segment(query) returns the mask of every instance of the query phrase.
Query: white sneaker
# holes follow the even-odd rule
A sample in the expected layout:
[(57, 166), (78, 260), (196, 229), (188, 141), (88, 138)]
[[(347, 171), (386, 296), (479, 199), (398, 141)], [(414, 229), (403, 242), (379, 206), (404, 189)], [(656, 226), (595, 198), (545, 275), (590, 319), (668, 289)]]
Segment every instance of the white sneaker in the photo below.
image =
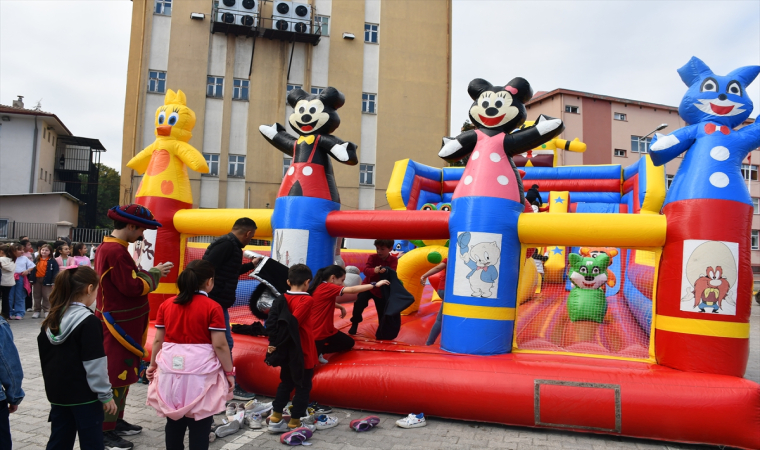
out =
[(273, 409), (271, 402), (265, 403), (260, 402), (255, 399), (244, 404), (244, 409), (245, 407), (246, 414), (250, 414), (257, 413), (263, 415), (267, 412)]
[(259, 413), (253, 413), (250, 415), (247, 414), (245, 420), (250, 429), (260, 429), (264, 427), (265, 421)]
[(323, 430), (331, 428), (337, 426), (340, 420), (336, 417), (323, 414), (316, 418), (315, 426), (317, 430)]
[(40, 318), (40, 312), (34, 312), (32, 316), (33, 319), (37, 319)]
[(318, 357), (318, 361), (322, 364), (327, 364), (328, 362), (329, 361), (325, 359), (321, 353)]
[(301, 426), (306, 428), (313, 432), (317, 429), (315, 424), (315, 420), (313, 415), (307, 415), (307, 416), (300, 418), (301, 424)]
[(418, 414), (410, 414), (406, 417), (402, 419), (396, 420), (396, 425), (402, 428), (412, 428), (423, 427), (427, 425), (426, 420), (423, 413)]
[(274, 422), (270, 421), (268, 425), (268, 431), (271, 433), (283, 433), (289, 431), (288, 421), (283, 418), (278, 422)]
[(218, 426), (215, 431), (216, 436), (222, 438), (235, 433), (240, 429), (240, 423), (236, 420), (232, 420), (227, 423), (219, 426)]

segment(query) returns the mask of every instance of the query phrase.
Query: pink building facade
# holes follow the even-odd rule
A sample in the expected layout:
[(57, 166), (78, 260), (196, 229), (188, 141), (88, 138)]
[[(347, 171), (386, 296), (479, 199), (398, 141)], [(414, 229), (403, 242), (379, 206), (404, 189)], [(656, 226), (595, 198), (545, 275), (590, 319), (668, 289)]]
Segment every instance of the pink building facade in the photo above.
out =
[[(540, 114), (563, 119), (565, 130), (560, 137), (569, 140), (577, 138), (588, 145), (585, 153), (561, 152), (558, 158), (559, 165), (586, 165), (619, 164), (626, 168), (648, 152), (652, 131), (662, 124), (669, 125), (659, 132), (665, 134), (687, 125), (679, 116), (677, 107), (563, 89), (556, 89), (549, 92), (538, 92), (526, 106), (529, 118), (533, 119)], [(754, 212), (752, 236), (752, 262), (755, 290), (760, 290), (760, 181), (758, 177), (758, 166), (760, 162), (760, 149), (755, 149), (743, 163), (742, 170), (754, 204)], [(665, 166), (668, 187), (682, 160), (678, 158)], [(745, 124), (752, 123), (754, 119), (749, 119)], [(648, 139), (641, 138), (649, 134)]]

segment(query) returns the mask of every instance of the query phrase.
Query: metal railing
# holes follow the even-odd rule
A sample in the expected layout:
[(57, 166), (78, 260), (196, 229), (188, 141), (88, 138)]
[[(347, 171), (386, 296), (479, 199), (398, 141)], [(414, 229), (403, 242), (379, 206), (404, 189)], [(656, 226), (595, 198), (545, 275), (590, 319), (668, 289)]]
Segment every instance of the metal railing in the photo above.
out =
[(17, 240), (22, 236), (29, 236), (31, 241), (44, 240), (53, 241), (56, 239), (57, 225), (48, 223), (32, 223), (0, 220), (0, 239), (13, 240)]
[(99, 229), (77, 228), (72, 228), (70, 237), (73, 242), (83, 242), (87, 244), (98, 244), (102, 242), (104, 237), (109, 236), (113, 230), (111, 229)]

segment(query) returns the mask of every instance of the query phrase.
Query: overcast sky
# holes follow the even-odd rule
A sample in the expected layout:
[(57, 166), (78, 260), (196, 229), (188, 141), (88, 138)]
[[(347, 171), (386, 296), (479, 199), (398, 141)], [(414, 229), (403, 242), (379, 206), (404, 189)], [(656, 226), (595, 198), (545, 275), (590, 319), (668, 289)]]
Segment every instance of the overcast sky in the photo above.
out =
[[(720, 76), (740, 66), (760, 64), (760, 0), (740, 1), (555, 1), (453, 1), (452, 128), (454, 135), (466, 118), (471, 101), (465, 90), (470, 80), (479, 77), (502, 86), (517, 75), (526, 78), (537, 92), (563, 88), (677, 106), (686, 88), (675, 71), (693, 55), (701, 58)], [(10, 105), (17, 95), (24, 95), (25, 106), (32, 109), (39, 99), (43, 110), (55, 113), (75, 135), (98, 138), (108, 150), (102, 161), (118, 170), (120, 163), (125, 88), (132, 2), (127, 0), (95, 1), (0, 1), (0, 104)], [(760, 79), (747, 91), (757, 108), (751, 117), (756, 117), (760, 108)]]

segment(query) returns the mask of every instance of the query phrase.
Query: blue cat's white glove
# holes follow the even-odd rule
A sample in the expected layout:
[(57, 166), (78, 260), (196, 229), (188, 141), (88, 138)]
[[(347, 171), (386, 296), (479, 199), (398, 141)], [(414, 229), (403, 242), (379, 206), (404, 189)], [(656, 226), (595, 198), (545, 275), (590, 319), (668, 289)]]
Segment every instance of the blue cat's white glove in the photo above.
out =
[(344, 162), (349, 160), (349, 156), (347, 152), (348, 142), (341, 144), (337, 144), (332, 147), (330, 151), (339, 161)]
[(270, 139), (273, 139), (275, 135), (276, 135), (278, 131), (277, 128), (277, 124), (276, 123), (271, 126), (263, 125), (262, 124), (259, 128), (260, 132), (265, 136)]
[(444, 137), (443, 140), (443, 146), (439, 152), (438, 157), (445, 158), (454, 153), (462, 148), (462, 145), (455, 139)]
[(663, 150), (671, 147), (681, 142), (673, 135), (663, 135), (659, 133), (655, 133), (655, 142), (650, 145), (650, 150), (655, 151)]

